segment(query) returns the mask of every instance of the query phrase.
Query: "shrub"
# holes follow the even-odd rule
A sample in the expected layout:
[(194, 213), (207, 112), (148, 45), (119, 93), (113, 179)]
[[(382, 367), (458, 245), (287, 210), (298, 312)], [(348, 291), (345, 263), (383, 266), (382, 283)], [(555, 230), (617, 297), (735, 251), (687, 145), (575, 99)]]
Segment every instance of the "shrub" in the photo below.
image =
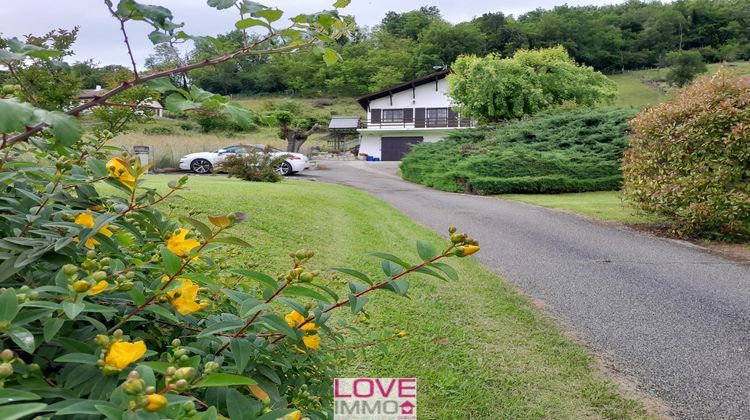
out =
[(707, 72), (707, 68), (704, 62), (701, 53), (697, 51), (692, 50), (688, 51), (678, 51), (672, 52), (667, 55), (667, 61), (670, 66), (666, 79), (669, 84), (682, 87), (693, 80), (698, 74)]
[(153, 127), (148, 127), (143, 130), (143, 133), (147, 135), (173, 135), (174, 133), (173, 129), (171, 127), (163, 126), (157, 126)]
[(236, 177), (247, 181), (264, 182), (277, 182), (282, 179), (281, 175), (276, 171), (276, 167), (282, 163), (285, 159), (277, 157), (275, 158), (268, 154), (251, 152), (246, 154), (229, 155), (221, 164), (220, 170), (227, 172), (230, 177)]
[[(355, 326), (333, 316), (336, 309), (344, 307), (359, 315), (374, 290), (390, 291), (404, 297), (409, 285), (406, 275), (415, 272), (454, 280), (457, 273), (441, 260), (471, 255), (479, 249), (477, 242), (451, 228), (452, 239), (441, 252), (426, 241), (416, 244), (421, 261), (414, 265), (389, 254), (378, 254), (384, 274), (379, 280), (349, 269), (321, 272), (313, 269), (313, 251), (302, 249), (290, 253), (290, 266), (271, 276), (235, 265), (231, 259), (250, 244), (230, 232), (248, 216), (238, 213), (194, 218), (195, 211), (189, 208), (180, 219), (159, 210), (160, 205), (182, 191), (189, 177), (170, 182), (165, 192), (143, 185), (146, 168), (129, 156), (108, 157), (103, 150), (113, 134), (103, 131), (85, 137), (58, 130), (65, 142), (52, 134), (6, 148), (0, 172), (3, 195), (3, 216), (0, 220), (0, 392), (3, 402), (0, 417), (20, 418), (40, 413), (51, 418), (195, 419), (236, 418), (331, 418), (332, 382), (338, 364), (350, 356), (346, 349), (379, 346), (406, 334), (370, 331), (358, 337), (348, 334)], [(7, 111), (10, 130), (45, 112), (17, 102), (0, 99), (0, 107)], [(327, 286), (343, 276), (351, 277), (344, 296)], [(76, 127), (77, 120), (60, 115), (58, 120)]]
[(700, 78), (692, 85), (680, 91), (674, 100), (644, 111), (633, 120), (631, 147), (626, 153), (623, 166), (625, 181), (624, 188), (625, 196), (642, 209), (669, 217), (674, 223), (675, 232), (687, 235), (710, 235), (748, 236), (750, 232), (750, 78), (732, 76), (723, 69), (714, 75)]
[(195, 126), (191, 123), (186, 121), (187, 122), (183, 122), (179, 125), (182, 130), (186, 131), (190, 131), (194, 130)]
[(193, 115), (193, 118), (197, 124), (201, 127), (201, 131), (205, 133), (218, 132), (247, 132), (257, 130), (259, 126), (255, 123), (250, 123), (245, 127), (241, 126), (224, 113), (220, 112), (217, 110), (205, 108), (202, 108), (195, 111)]
[(519, 193), (550, 193), (607, 190), (618, 189), (621, 183), (620, 161), (627, 144), (626, 132), (632, 112), (628, 110), (609, 108), (611, 109), (577, 110), (543, 115), (523, 121), (506, 124), (494, 130), (481, 130), (459, 131), (446, 140), (438, 143), (424, 143), (415, 146), (402, 162), (401, 170), (403, 178), (435, 188), (453, 192), (464, 191), (482, 194)]

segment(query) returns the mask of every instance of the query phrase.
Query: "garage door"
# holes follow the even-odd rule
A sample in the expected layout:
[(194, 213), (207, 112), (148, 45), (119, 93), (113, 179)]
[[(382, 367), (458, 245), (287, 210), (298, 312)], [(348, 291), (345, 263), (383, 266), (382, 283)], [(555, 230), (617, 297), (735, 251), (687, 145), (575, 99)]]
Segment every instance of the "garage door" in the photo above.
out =
[(406, 153), (408, 153), (412, 145), (423, 141), (423, 137), (381, 137), (381, 160), (386, 161), (400, 161)]

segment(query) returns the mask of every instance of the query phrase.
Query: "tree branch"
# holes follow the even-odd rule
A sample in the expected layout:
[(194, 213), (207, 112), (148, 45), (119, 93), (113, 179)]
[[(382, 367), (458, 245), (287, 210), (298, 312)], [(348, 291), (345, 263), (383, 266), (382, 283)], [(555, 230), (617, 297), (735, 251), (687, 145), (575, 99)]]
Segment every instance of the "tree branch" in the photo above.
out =
[(120, 25), (120, 29), (124, 37), (124, 43), (126, 44), (129, 56), (132, 64), (134, 75), (137, 80), (138, 74), (137, 66), (135, 62), (128, 36), (125, 27), (125, 21), (128, 20), (119, 16), (112, 7), (113, 6), (108, 6), (108, 8), (113, 17), (119, 21)]
[[(145, 83), (152, 80), (177, 74), (184, 73), (197, 69), (222, 63), (250, 53), (255, 54), (274, 54), (291, 51), (312, 45), (318, 41), (313, 38), (302, 44), (291, 46), (286, 46), (261, 50), (252, 50), (256, 47), (277, 36), (277, 33), (269, 33), (267, 36), (243, 48), (234, 52), (200, 62), (174, 68), (150, 74), (150, 75), (136, 78), (130, 81), (125, 81), (119, 86), (85, 103), (75, 107), (65, 113), (72, 116), (78, 116), (81, 112), (104, 103), (111, 98), (118, 94), (131, 88)], [(30, 137), (44, 129), (47, 125), (43, 122), (32, 127), (28, 127), (25, 132), (9, 138), (4, 142), (3, 147), (7, 147), (17, 143), (27, 141)]]
[(39, 103), (38, 101), (31, 92), (25, 84), (20, 78), (15, 69), (12, 62), (7, 62), (7, 66), (11, 75), (16, 81), (26, 95), (30, 102), (34, 105), (38, 107)]

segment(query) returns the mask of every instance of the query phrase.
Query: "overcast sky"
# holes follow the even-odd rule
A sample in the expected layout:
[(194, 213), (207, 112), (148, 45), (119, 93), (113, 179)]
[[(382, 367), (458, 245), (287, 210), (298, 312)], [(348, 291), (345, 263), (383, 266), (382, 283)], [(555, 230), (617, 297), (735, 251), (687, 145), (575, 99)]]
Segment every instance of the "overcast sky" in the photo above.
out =
[[(110, 16), (102, 0), (0, 0), (0, 33), (4, 37), (20, 36), (31, 33), (37, 35), (58, 27), (69, 28), (78, 25), (80, 29), (78, 40), (74, 47), (77, 54), (72, 60), (92, 59), (101, 64), (129, 64), (117, 23)], [(426, 4), (438, 6), (445, 19), (454, 23), (464, 21), (487, 12), (501, 11), (507, 14), (518, 15), (537, 8), (549, 8), (559, 4), (579, 5), (584, 4), (604, 5), (618, 2), (618, 0), (501, 0), (492, 2), (476, 0), (354, 0), (345, 12), (354, 15), (360, 25), (373, 26), (380, 22), (386, 12), (391, 10), (401, 12), (412, 10)], [(140, 0), (141, 3), (162, 5), (170, 9), (175, 17), (175, 22), (186, 22), (185, 32), (195, 35), (214, 35), (230, 31), (237, 18), (233, 9), (218, 11), (207, 6), (205, 0)], [(310, 13), (330, 8), (334, 0), (268, 0), (261, 3), (283, 9), (288, 17), (301, 13)], [(129, 22), (128, 30), (136, 59), (141, 66), (153, 47), (146, 37), (149, 30), (143, 22)]]

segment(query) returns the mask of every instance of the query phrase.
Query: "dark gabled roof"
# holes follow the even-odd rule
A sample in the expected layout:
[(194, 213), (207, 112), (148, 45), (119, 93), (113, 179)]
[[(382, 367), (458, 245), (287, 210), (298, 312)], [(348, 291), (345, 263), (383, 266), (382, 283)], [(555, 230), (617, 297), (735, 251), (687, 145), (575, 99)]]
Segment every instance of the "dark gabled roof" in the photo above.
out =
[(329, 129), (336, 130), (340, 130), (355, 129), (359, 128), (360, 118), (359, 116), (333, 116), (329, 124)]
[(441, 70), (441, 71), (407, 82), (394, 86), (357, 98), (357, 101), (366, 111), (370, 102), (376, 99), (387, 97), (393, 94), (411, 89), (417, 86), (423, 85), (446, 77), (450, 72), (450, 70)]

